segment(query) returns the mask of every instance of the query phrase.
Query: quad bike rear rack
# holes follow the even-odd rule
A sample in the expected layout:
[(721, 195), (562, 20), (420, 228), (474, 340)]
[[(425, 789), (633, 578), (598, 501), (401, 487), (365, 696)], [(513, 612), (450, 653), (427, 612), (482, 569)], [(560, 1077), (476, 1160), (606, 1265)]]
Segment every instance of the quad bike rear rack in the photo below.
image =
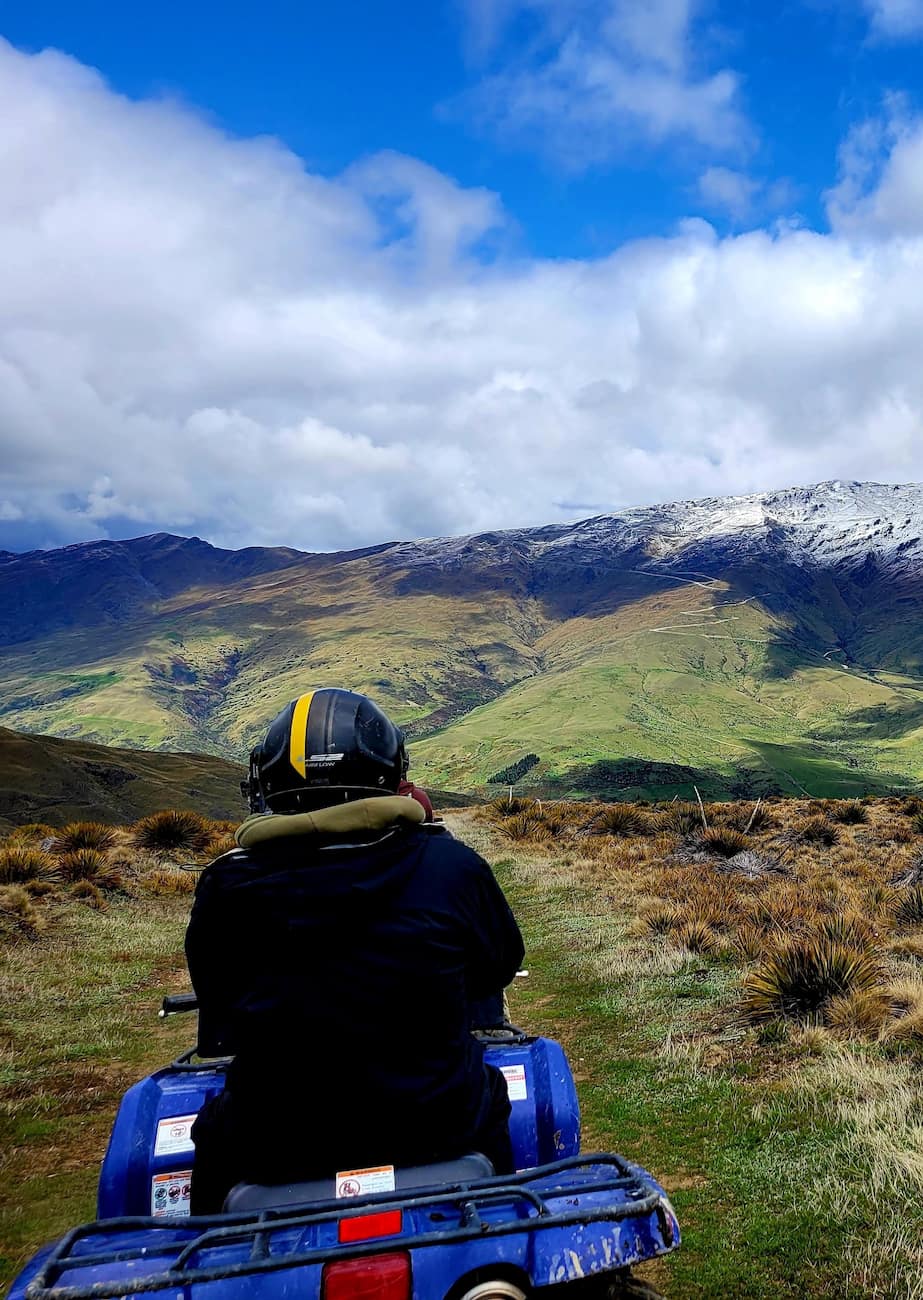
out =
[[(673, 1220), (661, 1191), (643, 1171), (612, 1154), (586, 1154), (565, 1159), (513, 1175), (501, 1175), (399, 1196), (387, 1192), (315, 1203), (301, 1211), (287, 1207), (235, 1215), (182, 1218), (121, 1217), (97, 1221), (73, 1229), (51, 1250), (25, 1291), (26, 1300), (114, 1300), (118, 1297), (164, 1290), (177, 1294), (179, 1288), (200, 1284), (379, 1254), (388, 1248), (409, 1251), (519, 1233), (655, 1216), (667, 1248), (674, 1244)], [(302, 1249), (298, 1231), (316, 1225), (390, 1211), (451, 1207), (458, 1212), (459, 1225), (321, 1248)], [(171, 1255), (176, 1256), (165, 1268), (158, 1258), (158, 1271), (145, 1275), (129, 1270), (124, 1275), (86, 1284), (57, 1285), (62, 1274)], [(196, 1259), (211, 1248), (251, 1242), (249, 1256), (245, 1261), (206, 1264)], [(142, 1247), (105, 1246), (105, 1238), (133, 1232), (150, 1234)], [(596, 1197), (608, 1193), (619, 1193), (618, 1203), (582, 1205), (573, 1203), (582, 1195)], [(506, 1204), (511, 1206), (509, 1218), (485, 1220), (480, 1212)], [(596, 1167), (599, 1177), (568, 1181), (568, 1176)], [(569, 1199), (568, 1208), (549, 1207), (549, 1200)], [(294, 1239), (287, 1244), (279, 1238), (294, 1231)], [(445, 1216), (433, 1212), (433, 1223)]]

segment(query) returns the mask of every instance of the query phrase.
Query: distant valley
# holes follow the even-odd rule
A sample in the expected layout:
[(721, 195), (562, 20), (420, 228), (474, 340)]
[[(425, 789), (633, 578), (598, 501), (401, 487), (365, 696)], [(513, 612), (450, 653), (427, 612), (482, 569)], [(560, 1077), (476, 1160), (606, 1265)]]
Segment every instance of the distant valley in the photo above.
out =
[(923, 487), (836, 483), (776, 493), (643, 508), (572, 524), (385, 545), (360, 552), (308, 555), (287, 549), (219, 550), (199, 540), (164, 535), (23, 554), (0, 553), (0, 722), (14, 729), (144, 750), (196, 750), (239, 762), (281, 703), (311, 685), (341, 683), (373, 695), (407, 728), (416, 778), (441, 788), (484, 793), (507, 783), (543, 794), (669, 797), (699, 788), (706, 798), (778, 793), (837, 796), (918, 787), (923, 751)]

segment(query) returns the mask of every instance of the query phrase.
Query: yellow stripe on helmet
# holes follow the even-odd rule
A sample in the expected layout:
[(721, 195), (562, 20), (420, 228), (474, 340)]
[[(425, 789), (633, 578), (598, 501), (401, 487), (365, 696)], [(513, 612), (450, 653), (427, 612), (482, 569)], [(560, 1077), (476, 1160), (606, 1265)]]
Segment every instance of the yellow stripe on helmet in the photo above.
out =
[(290, 735), (290, 764), (302, 777), (306, 777), (306, 735), (309, 712), (314, 693), (313, 689), (299, 697), (296, 702), (293, 713)]

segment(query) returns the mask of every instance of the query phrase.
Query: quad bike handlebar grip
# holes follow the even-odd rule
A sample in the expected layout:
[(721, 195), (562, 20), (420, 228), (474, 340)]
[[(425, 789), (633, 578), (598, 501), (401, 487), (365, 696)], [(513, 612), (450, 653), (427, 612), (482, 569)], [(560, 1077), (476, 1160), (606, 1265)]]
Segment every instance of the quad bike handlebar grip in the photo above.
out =
[(178, 994), (169, 994), (164, 996), (159, 1016), (163, 1018), (169, 1015), (194, 1011), (198, 1009), (198, 1001), (196, 993), (182, 993)]

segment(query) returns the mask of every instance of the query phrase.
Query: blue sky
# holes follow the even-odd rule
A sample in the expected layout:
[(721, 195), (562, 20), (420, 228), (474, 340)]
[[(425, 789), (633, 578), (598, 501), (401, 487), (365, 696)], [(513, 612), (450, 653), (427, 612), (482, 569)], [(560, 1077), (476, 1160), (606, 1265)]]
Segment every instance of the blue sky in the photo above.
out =
[(923, 0), (646, 0), (433, 0), (409, 3), (124, 5), (13, 0), (0, 17), (0, 544), (13, 550), (166, 528), (233, 545), (266, 541), (322, 550), (406, 537), (548, 522), (671, 498), (766, 490), (829, 478), (921, 479), (923, 438)]
[[(861, 0), (738, 1), (700, 5), (688, 32), (693, 65), (700, 76), (729, 68), (740, 80), (739, 103), (753, 138), (739, 146), (711, 148), (677, 134), (659, 144), (634, 134), (624, 147), (574, 164), (567, 147), (548, 146), (540, 124), (505, 132), (477, 122), (476, 87), (501, 70), (536, 63), (525, 55), (530, 45), (545, 54), (555, 41), (542, 45), (543, 6), (524, 6), (485, 36), (476, 7), (454, 0), (341, 0), (333, 4), (270, 0), (260, 4), (200, 2), (117, 6), (106, 0), (32, 0), (27, 4), (6, 4), (0, 31), (23, 50), (56, 47), (101, 70), (114, 87), (133, 97), (178, 96), (241, 136), (275, 134), (321, 174), (337, 174), (362, 155), (390, 149), (423, 159), (468, 185), (499, 191), (528, 253), (543, 256), (592, 256), (627, 238), (666, 232), (682, 217), (696, 212), (724, 227), (739, 228), (753, 214), (800, 213), (812, 226), (825, 224), (821, 194), (837, 180), (837, 148), (850, 125), (879, 111), (884, 93), (900, 90), (912, 99), (921, 84), (923, 44), (875, 29)], [(725, 166), (780, 190), (740, 213), (701, 196), (696, 183), (709, 165)], [(590, 29), (601, 8), (576, 2), (558, 6), (575, 17), (584, 9)], [(485, 0), (484, 11), (502, 14), (504, 0)]]

